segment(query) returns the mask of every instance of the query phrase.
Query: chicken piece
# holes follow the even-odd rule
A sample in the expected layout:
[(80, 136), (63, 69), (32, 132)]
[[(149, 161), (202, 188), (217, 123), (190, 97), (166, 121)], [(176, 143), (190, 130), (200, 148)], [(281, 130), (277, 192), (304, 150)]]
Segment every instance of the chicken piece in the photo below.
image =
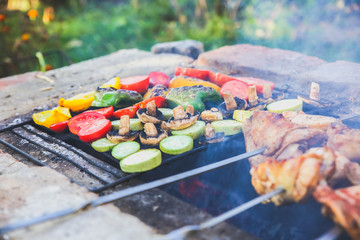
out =
[(353, 186), (345, 188), (334, 190), (326, 185), (322, 185), (317, 187), (314, 193), (315, 199), (323, 205), (322, 210), (322, 214), (330, 218), (336, 223), (343, 227), (347, 232), (353, 239), (360, 239), (360, 185)]
[(331, 117), (324, 116), (318, 115), (312, 115), (301, 112), (300, 113), (292, 111), (287, 111), (289, 112), (284, 112), (281, 114), (285, 117), (284, 118), (295, 124), (300, 125), (304, 127), (320, 129), (325, 130), (333, 123), (337, 123), (341, 124), (341, 121), (335, 118)]
[(336, 172), (343, 168), (343, 156), (328, 148), (315, 148), (298, 157), (279, 161), (273, 158), (268, 158), (265, 162), (251, 168), (250, 173), (252, 177), (252, 183), (257, 193), (264, 194), (272, 191), (282, 186), (286, 191), (269, 199), (276, 205), (280, 205), (291, 202), (300, 202), (308, 197), (314, 190), (320, 181), (327, 181), (331, 180), (336, 176), (341, 174)]
[(360, 167), (359, 163), (353, 162), (349, 162), (344, 165), (344, 174), (345, 174), (347, 179), (353, 184), (356, 185), (360, 185)]
[(328, 139), (327, 146), (331, 148), (335, 149), (345, 155), (345, 156), (351, 160), (360, 160), (360, 130), (358, 129), (351, 129), (344, 125), (340, 124), (333, 124), (327, 129), (327, 133)]
[(324, 130), (316, 128), (311, 128), (292, 123), (281, 114), (262, 111), (256, 111), (251, 118), (244, 122), (242, 128), (244, 133), (246, 148), (248, 152), (265, 146), (267, 148), (263, 155), (258, 155), (249, 159), (252, 166), (255, 166), (264, 161), (267, 157), (271, 157), (284, 159), (302, 154), (309, 147), (322, 145), (326, 138)]

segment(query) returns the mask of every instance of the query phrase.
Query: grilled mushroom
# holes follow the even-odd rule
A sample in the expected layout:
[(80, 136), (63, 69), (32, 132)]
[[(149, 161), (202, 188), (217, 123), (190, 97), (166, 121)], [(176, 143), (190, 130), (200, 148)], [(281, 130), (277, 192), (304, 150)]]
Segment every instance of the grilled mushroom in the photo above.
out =
[(154, 124), (152, 123), (145, 123), (144, 128), (144, 132), (143, 130), (140, 134), (140, 140), (142, 144), (146, 145), (150, 145), (155, 146), (159, 144), (161, 140), (162, 140), (168, 136), (167, 132), (160, 128), (156, 128)]
[(246, 100), (241, 99), (237, 97), (234, 98), (231, 93), (230, 91), (227, 91), (223, 93), (224, 102), (220, 104), (218, 108), (224, 117), (232, 117), (234, 110), (242, 110), (246, 109), (247, 105), (247, 104)]
[(115, 143), (119, 143), (127, 141), (131, 141), (135, 140), (138, 136), (139, 134), (136, 132), (130, 130), (130, 119), (128, 115), (125, 115), (121, 117), (120, 121), (119, 130), (113, 130), (108, 133), (107, 136), (110, 142)]
[(210, 110), (206, 110), (202, 112), (200, 116), (201, 120), (208, 122), (218, 121), (219, 120), (223, 120), (223, 116), (221, 112), (216, 108), (211, 108)]
[(152, 123), (157, 124), (161, 123), (163, 119), (163, 115), (162, 114), (157, 108), (155, 102), (155, 100), (153, 100), (146, 105), (146, 108), (142, 108), (137, 111), (137, 115), (141, 122), (146, 123)]
[(174, 115), (174, 116), (170, 118), (168, 122), (166, 123), (167, 127), (168, 127), (173, 130), (179, 130), (184, 129), (191, 126), (192, 125), (198, 120), (199, 116), (199, 112), (195, 111), (194, 112), (194, 107), (192, 105), (188, 105), (185, 112), (182, 106), (179, 106), (173, 109)]
[(205, 136), (200, 138), (199, 141), (200, 144), (213, 143), (221, 142), (224, 138), (225, 136), (226, 135), (222, 132), (215, 133), (215, 132), (210, 123), (208, 123), (205, 128)]

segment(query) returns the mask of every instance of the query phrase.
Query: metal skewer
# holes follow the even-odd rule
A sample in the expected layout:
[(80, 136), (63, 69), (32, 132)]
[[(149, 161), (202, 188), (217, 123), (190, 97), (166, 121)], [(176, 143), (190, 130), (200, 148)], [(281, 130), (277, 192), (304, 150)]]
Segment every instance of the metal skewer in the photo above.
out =
[(194, 231), (198, 231), (212, 227), (229, 219), (236, 215), (245, 211), (265, 201), (278, 194), (282, 193), (285, 189), (281, 187), (269, 193), (259, 196), (228, 211), (216, 217), (210, 219), (198, 225), (188, 225), (181, 228), (175, 230), (167, 234), (164, 238), (164, 240), (180, 240), (185, 238), (187, 234)]
[(264, 147), (259, 149), (246, 153), (241, 154), (224, 160), (201, 167), (181, 173), (168, 177), (123, 190), (104, 196), (99, 197), (91, 201), (89, 201), (77, 207), (65, 209), (35, 218), (7, 225), (0, 228), (0, 235), (4, 234), (8, 232), (16, 229), (30, 226), (50, 220), (81, 212), (101, 205), (105, 204), (149, 190), (172, 183), (194, 176), (211, 171), (248, 158), (262, 153), (267, 149)]
[(337, 225), (335, 226), (330, 230), (319, 237), (315, 239), (317, 240), (333, 240), (337, 239), (342, 232), (342, 229), (338, 226)]

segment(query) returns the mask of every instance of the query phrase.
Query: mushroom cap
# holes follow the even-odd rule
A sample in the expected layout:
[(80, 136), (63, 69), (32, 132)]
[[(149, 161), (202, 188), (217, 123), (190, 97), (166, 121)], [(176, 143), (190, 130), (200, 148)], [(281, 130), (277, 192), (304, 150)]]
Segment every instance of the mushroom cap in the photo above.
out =
[(163, 119), (163, 115), (162, 112), (157, 109), (156, 110), (156, 117), (151, 116), (146, 113), (146, 108), (142, 108), (138, 110), (137, 113), (138, 118), (144, 123), (152, 123), (157, 124), (161, 123)]
[(173, 130), (179, 130), (187, 128), (195, 124), (198, 119), (200, 114), (196, 111), (193, 116), (189, 113), (185, 113), (187, 114), (187, 117), (182, 119), (176, 119), (175, 121), (174, 117), (171, 117), (168, 121), (167, 125)]
[(168, 136), (167, 132), (160, 128), (157, 128), (157, 130), (159, 134), (155, 137), (150, 137), (146, 135), (145, 131), (142, 131), (139, 136), (141, 143), (145, 145), (150, 145), (155, 146), (159, 145), (160, 141), (167, 137), (169, 137)]
[(201, 144), (214, 143), (221, 142), (225, 137), (225, 133), (223, 132), (217, 132), (216, 134), (215, 132), (215, 137), (211, 138), (207, 138), (204, 136), (200, 138), (199, 139), (199, 143)]
[(226, 106), (225, 102), (221, 103), (218, 107), (219, 111), (224, 115), (222, 116), (229, 118), (230, 116), (231, 118), (234, 111), (235, 110), (242, 110), (246, 109), (247, 105), (247, 104), (246, 100), (238, 98), (239, 97), (234, 97), (235, 100), (237, 105), (237, 108), (233, 110), (229, 111), (226, 110)]
[(106, 136), (110, 142), (115, 143), (119, 143), (129, 141), (133, 141), (138, 137), (139, 133), (134, 131), (130, 131), (127, 135), (119, 135), (119, 132), (116, 130), (111, 130)]

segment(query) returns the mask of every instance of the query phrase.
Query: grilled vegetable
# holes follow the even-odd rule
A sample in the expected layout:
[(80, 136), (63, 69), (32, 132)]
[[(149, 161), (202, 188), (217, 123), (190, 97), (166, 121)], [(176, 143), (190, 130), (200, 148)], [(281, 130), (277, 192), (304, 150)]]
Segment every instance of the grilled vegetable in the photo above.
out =
[(62, 132), (66, 130), (68, 126), (68, 120), (64, 121), (58, 123), (55, 123), (49, 126), (50, 129), (55, 132)]
[(105, 119), (105, 118), (102, 114), (95, 112), (85, 112), (78, 115), (77, 115), (69, 120), (68, 125), (70, 132), (76, 135), (77, 135), (81, 128), (92, 124), (97, 120), (101, 119)]
[(108, 107), (94, 110), (89, 110), (85, 112), (96, 112), (101, 114), (107, 118), (107, 119), (113, 116), (114, 109), (113, 106)]
[(79, 131), (78, 133), (79, 139), (83, 141), (89, 143), (99, 139), (105, 136), (111, 129), (111, 122), (107, 119), (100, 119), (96, 120), (90, 125), (83, 126)]
[(94, 96), (95, 92), (91, 91), (93, 92), (89, 92), (81, 94), (76, 95), (68, 99), (61, 98), (59, 101), (59, 106), (66, 107), (70, 109), (71, 111), (76, 112), (82, 111), (88, 109), (91, 105), (94, 99)]
[(137, 172), (142, 172), (150, 170), (160, 165), (162, 160), (160, 150), (156, 149), (147, 149), (145, 150), (141, 150), (125, 158), (120, 161), (120, 167), (122, 171), (130, 173)]
[(167, 132), (160, 128), (156, 128), (154, 124), (152, 123), (145, 123), (144, 127), (144, 131), (141, 132), (139, 137), (142, 144), (147, 145), (155, 146), (159, 145), (160, 141), (167, 137), (169, 137), (168, 136)]
[(109, 88), (120, 89), (121, 87), (120, 79), (119, 77), (115, 77), (111, 79), (107, 82), (101, 85), (100, 88)]
[(163, 97), (165, 98), (169, 90), (165, 86), (161, 85), (157, 85), (147, 91), (144, 96), (144, 100), (147, 100), (154, 97), (159, 96)]
[(137, 111), (137, 115), (141, 122), (146, 123), (151, 123), (158, 124), (162, 122), (163, 118), (162, 113), (158, 110), (157, 109), (156, 104), (154, 99), (153, 101), (152, 101), (146, 105), (146, 108), (142, 108)]
[(48, 128), (50, 127), (50, 125), (68, 120), (71, 116), (69, 109), (64, 107), (57, 107), (53, 109), (33, 114), (32, 117), (34, 122), (39, 125), (44, 126)]
[(247, 119), (249, 118), (253, 115), (253, 111), (241, 110), (235, 110), (233, 114), (233, 119), (242, 123), (243, 122)]
[(107, 138), (101, 138), (91, 143), (91, 145), (94, 149), (95, 150), (99, 152), (105, 152), (110, 150), (118, 144), (110, 142)]
[(98, 88), (94, 96), (94, 100), (91, 105), (91, 106), (98, 107), (106, 107), (113, 106), (116, 108), (123, 108), (128, 107), (138, 102), (142, 101), (142, 98), (140, 94), (134, 91), (130, 91), (121, 89), (119, 90), (112, 88)]
[[(130, 121), (130, 131), (139, 131), (143, 130), (143, 123), (139, 120), (141, 119), (135, 118), (131, 118)], [(112, 125), (113, 129), (119, 129), (120, 121), (121, 120), (114, 120), (116, 121), (112, 121)]]
[(302, 107), (303, 103), (301, 100), (297, 99), (285, 99), (283, 100), (277, 101), (269, 104), (267, 107), (268, 111), (277, 113), (281, 113), (287, 111), (294, 111), (298, 112), (302, 111)]
[(195, 124), (185, 129), (181, 130), (173, 130), (171, 131), (172, 135), (186, 135), (192, 137), (193, 139), (197, 139), (199, 138), (205, 134), (205, 122), (201, 121), (197, 121)]
[(141, 94), (144, 94), (147, 90), (149, 86), (149, 76), (130, 76), (132, 77), (122, 78), (120, 81), (121, 85), (121, 89), (129, 90), (131, 91), (135, 91)]
[(233, 115), (234, 110), (241, 110), (246, 109), (247, 105), (247, 102), (244, 100), (237, 97), (234, 98), (230, 91), (227, 91), (223, 93), (224, 102), (221, 104), (218, 107), (223, 116), (227, 118), (232, 117)]
[(249, 86), (245, 83), (239, 81), (233, 80), (235, 81), (231, 81), (227, 82), (221, 87), (220, 94), (223, 96), (224, 93), (230, 91), (233, 97), (237, 97), (241, 99), (247, 100), (249, 96), (248, 87)]
[(242, 125), (241, 123), (234, 120), (223, 120), (221, 121), (216, 121), (211, 123), (211, 126), (214, 128), (215, 132), (222, 132), (226, 135), (233, 135), (241, 132), (242, 131), (241, 127)]
[(210, 87), (198, 86), (188, 86), (184, 87), (181, 87), (170, 90), (170, 91), (166, 97), (166, 103), (169, 108), (174, 108), (180, 105), (184, 108), (189, 105), (193, 105), (195, 110), (201, 112), (205, 110), (205, 105), (209, 107), (213, 107), (218, 105), (222, 100), (220, 95), (217, 91)]
[(123, 142), (118, 144), (113, 148), (111, 153), (113, 157), (119, 160), (126, 158), (126, 157), (139, 151), (140, 149), (140, 144), (137, 142), (133, 141), (129, 141), (127, 142)]
[(210, 82), (194, 78), (186, 77), (182, 76), (179, 76), (175, 77), (170, 81), (169, 88), (176, 88), (188, 86), (195, 86), (200, 85), (206, 87), (210, 87), (217, 91), (218, 92), (220, 91), (220, 87)]
[(124, 142), (128, 141), (132, 141), (136, 139), (137, 138), (139, 134), (136, 132), (130, 130), (130, 119), (128, 115), (125, 115), (121, 117), (119, 126), (119, 130), (114, 130), (110, 131), (107, 135), (107, 137), (111, 142), (116, 143)]
[(172, 116), (173, 118), (173, 110), (169, 108), (158, 108), (158, 109), (163, 115), (163, 119), (166, 121), (170, 119)]
[(198, 112), (195, 113), (192, 105), (188, 105), (187, 107), (187, 111), (185, 112), (182, 106), (179, 106), (173, 109), (173, 114), (174, 116), (170, 118), (166, 124), (169, 129), (175, 130), (179, 130), (187, 128), (194, 124), (197, 120), (199, 116)]
[(170, 78), (167, 74), (160, 72), (151, 72), (149, 75), (149, 80), (150, 86), (164, 85), (162, 86), (167, 87), (169, 86)]
[(116, 118), (121, 118), (121, 116), (128, 115), (130, 119), (131, 118), (135, 117), (136, 113), (139, 108), (136, 106), (133, 106), (129, 107), (121, 109), (118, 110), (113, 113), (113, 117)]
[(185, 135), (180, 135), (176, 136), (171, 136), (162, 140), (160, 143), (160, 150), (165, 153), (173, 155), (178, 155), (191, 150), (193, 149), (193, 138)]
[(208, 122), (218, 121), (219, 120), (223, 120), (223, 116), (221, 112), (216, 108), (211, 108), (210, 110), (206, 110), (202, 112), (200, 116), (201, 120)]
[(208, 80), (210, 71), (208, 70), (202, 70), (198, 69), (190, 68), (177, 67), (175, 70), (175, 76), (186, 76), (195, 78), (204, 80)]
[(133, 105), (138, 107), (141, 108), (146, 108), (146, 105), (152, 101), (155, 101), (156, 107), (160, 108), (165, 106), (165, 98), (161, 96), (157, 96), (150, 98), (141, 102), (139, 102)]
[(201, 144), (214, 143), (220, 142), (224, 139), (225, 135), (224, 132), (219, 132), (215, 133), (215, 131), (213, 127), (212, 127), (210, 123), (207, 123), (205, 129), (205, 137), (201, 137), (199, 140), (200, 145)]

